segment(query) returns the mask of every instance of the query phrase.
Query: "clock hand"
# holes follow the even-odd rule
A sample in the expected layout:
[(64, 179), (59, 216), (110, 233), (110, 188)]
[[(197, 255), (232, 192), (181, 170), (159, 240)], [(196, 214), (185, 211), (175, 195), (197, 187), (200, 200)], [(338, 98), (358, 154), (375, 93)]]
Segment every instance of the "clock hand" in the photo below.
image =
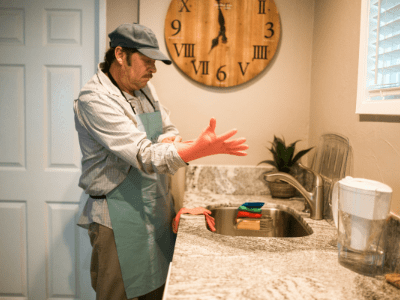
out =
[(218, 45), (220, 35), (222, 38), (222, 43), (227, 43), (227, 38), (225, 34), (226, 30), (224, 17), (221, 10), (220, 5), (220, 0), (216, 0), (218, 3), (218, 11), (219, 9), (218, 21), (220, 26), (220, 30), (218, 36), (212, 40), (212, 43), (211, 48), (209, 52), (210, 53), (212, 49)]
[(217, 36), (217, 37), (212, 40), (212, 43), (211, 48), (209, 52), (210, 53), (212, 49), (218, 45), (218, 40), (220, 35)]
[[(222, 41), (223, 43), (227, 43), (227, 38), (225, 34), (226, 33), (225, 20), (220, 7), (219, 5), (219, 15), (218, 20), (219, 20), (220, 28), (219, 36), (222, 36)], [(218, 3), (219, 4), (219, 0)]]

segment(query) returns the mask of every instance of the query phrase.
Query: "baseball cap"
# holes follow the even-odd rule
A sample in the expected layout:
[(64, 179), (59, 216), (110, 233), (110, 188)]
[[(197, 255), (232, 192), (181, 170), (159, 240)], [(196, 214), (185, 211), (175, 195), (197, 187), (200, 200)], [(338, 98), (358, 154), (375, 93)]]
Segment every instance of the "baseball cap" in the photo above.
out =
[(165, 64), (169, 65), (172, 63), (171, 60), (160, 51), (159, 48), (158, 42), (155, 35), (151, 29), (142, 25), (138, 24), (123, 24), (118, 27), (112, 32), (108, 35), (110, 39), (110, 47), (114, 48), (118, 46), (129, 48), (134, 48), (144, 55), (150, 58), (163, 61)]

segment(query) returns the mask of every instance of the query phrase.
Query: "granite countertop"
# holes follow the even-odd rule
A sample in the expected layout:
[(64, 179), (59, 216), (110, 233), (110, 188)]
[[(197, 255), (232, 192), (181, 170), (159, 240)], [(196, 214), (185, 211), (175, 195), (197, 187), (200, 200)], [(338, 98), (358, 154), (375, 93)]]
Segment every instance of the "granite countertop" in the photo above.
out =
[(185, 197), (185, 207), (198, 207), (238, 206), (245, 202), (261, 202), (285, 205), (297, 210), (313, 230), (313, 234), (305, 237), (287, 238), (241, 237), (227, 236), (213, 233), (206, 228), (203, 216), (182, 215), (173, 259), (167, 281), (164, 300), (185, 299), (291, 299), (400, 299), (400, 291), (386, 282), (383, 276), (375, 278), (360, 275), (338, 264), (336, 242), (336, 231), (330, 222), (323, 220), (318, 221), (309, 219), (309, 215), (300, 211), (305, 207), (301, 199), (287, 200), (276, 200), (267, 195), (253, 196), (227, 195), (204, 193), (187, 193)]

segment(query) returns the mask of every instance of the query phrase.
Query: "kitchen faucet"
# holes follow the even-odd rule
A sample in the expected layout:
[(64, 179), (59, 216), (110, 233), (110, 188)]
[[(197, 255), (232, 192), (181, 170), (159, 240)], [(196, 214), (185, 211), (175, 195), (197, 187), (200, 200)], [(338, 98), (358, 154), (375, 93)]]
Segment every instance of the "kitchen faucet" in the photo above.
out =
[(281, 172), (266, 174), (265, 177), (266, 181), (270, 182), (274, 182), (280, 180), (288, 183), (298, 190), (304, 197), (310, 207), (310, 218), (312, 219), (319, 220), (323, 219), (324, 204), (324, 200), (323, 191), (324, 185), (322, 177), (312, 169), (306, 167), (299, 163), (299, 166), (314, 175), (312, 192), (308, 192), (295, 178), (287, 173)]

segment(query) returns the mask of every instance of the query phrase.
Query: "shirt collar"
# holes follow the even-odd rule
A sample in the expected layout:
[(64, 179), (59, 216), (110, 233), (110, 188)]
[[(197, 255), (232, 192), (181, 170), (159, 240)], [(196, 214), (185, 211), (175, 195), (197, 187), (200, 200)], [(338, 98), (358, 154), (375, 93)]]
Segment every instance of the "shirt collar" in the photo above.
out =
[[(97, 73), (100, 83), (112, 94), (119, 96), (121, 95), (121, 92), (119, 88), (113, 84), (109, 77), (103, 72), (101, 67), (101, 63), (98, 64), (98, 69)], [(138, 98), (129, 94), (123, 91), (122, 91), (124, 95), (127, 100), (133, 100)], [(136, 90), (135, 93), (136, 95)]]
[(101, 84), (107, 89), (109, 93), (116, 95), (121, 95), (121, 93), (119, 89), (113, 84), (108, 76), (102, 71), (101, 66), (101, 62), (98, 66), (98, 68), (97, 75)]

